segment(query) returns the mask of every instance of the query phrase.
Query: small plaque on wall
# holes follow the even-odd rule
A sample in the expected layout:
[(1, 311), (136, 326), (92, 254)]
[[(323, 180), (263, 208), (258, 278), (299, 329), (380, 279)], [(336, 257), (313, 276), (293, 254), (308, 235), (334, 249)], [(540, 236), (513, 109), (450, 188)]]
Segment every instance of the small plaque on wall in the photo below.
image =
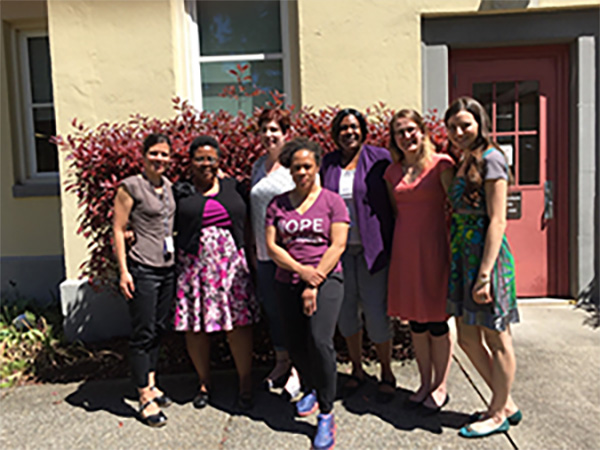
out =
[(522, 200), (522, 196), (520, 191), (512, 191), (508, 192), (507, 201), (507, 219), (512, 220), (516, 220), (520, 219), (522, 214), (521, 210)]

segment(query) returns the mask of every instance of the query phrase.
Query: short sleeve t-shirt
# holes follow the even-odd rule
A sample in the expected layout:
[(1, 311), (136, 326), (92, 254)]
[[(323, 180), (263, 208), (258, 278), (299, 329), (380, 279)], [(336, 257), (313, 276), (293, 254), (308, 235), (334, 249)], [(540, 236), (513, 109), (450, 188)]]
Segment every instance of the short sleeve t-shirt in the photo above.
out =
[[(323, 188), (314, 203), (302, 214), (298, 213), (291, 204), (287, 193), (276, 196), (267, 207), (265, 226), (275, 226), (277, 231), (277, 241), (294, 259), (302, 264), (316, 267), (330, 244), (331, 223), (349, 223), (348, 211), (344, 202), (338, 194)], [(289, 283), (295, 283), (299, 282), (298, 274), (277, 267), (275, 279), (279, 281)], [(341, 264), (339, 261), (333, 271), (341, 272)]]

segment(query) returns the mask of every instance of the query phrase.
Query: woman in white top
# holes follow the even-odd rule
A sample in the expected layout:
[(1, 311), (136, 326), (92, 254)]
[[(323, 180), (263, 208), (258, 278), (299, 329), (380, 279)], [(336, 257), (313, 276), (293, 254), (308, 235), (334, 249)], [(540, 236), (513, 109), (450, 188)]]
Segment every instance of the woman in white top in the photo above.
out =
[(265, 241), (265, 219), (267, 206), (274, 197), (294, 188), (294, 183), (288, 169), (279, 164), (279, 157), (282, 148), (289, 135), (290, 123), (289, 113), (285, 110), (275, 109), (264, 109), (258, 119), (259, 133), (262, 146), (267, 152), (257, 160), (252, 169), (250, 197), (252, 228), (256, 244), (257, 270), (257, 293), (269, 324), (270, 334), (276, 356), (276, 365), (265, 380), (265, 385), (268, 389), (285, 385), (291, 373), (297, 378), (296, 371), (292, 369), (288, 352), (285, 346), (283, 331), (273, 286), (276, 264), (268, 257)]

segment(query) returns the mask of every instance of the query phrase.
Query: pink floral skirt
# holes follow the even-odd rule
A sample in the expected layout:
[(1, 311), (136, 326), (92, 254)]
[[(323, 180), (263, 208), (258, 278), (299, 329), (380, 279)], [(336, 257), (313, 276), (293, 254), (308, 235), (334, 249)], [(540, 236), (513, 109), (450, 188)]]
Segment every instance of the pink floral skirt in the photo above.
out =
[(206, 332), (229, 331), (236, 327), (253, 324), (258, 321), (259, 311), (250, 277), (249, 271), (243, 248), (238, 249), (229, 230), (213, 226), (201, 229), (199, 250), (197, 255), (192, 255), (179, 252), (179, 269), (177, 283), (175, 310), (175, 330), (182, 331)]

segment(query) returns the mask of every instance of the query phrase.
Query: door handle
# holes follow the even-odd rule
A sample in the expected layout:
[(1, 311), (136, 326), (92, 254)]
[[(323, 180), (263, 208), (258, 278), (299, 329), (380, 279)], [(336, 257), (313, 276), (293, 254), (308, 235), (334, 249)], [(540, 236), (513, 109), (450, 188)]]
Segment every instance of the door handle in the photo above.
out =
[(553, 183), (550, 179), (544, 182), (544, 206), (543, 219), (546, 221), (552, 219), (554, 215), (553, 198)]

